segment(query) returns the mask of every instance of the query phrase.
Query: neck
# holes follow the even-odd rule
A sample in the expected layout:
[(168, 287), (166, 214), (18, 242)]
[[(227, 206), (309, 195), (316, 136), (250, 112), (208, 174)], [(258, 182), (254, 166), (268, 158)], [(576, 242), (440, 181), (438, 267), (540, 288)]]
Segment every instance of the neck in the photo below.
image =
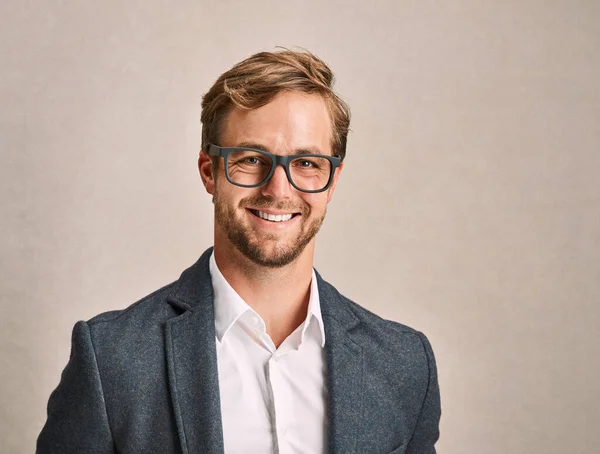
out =
[(283, 267), (277, 268), (271, 268), (258, 265), (250, 260), (233, 247), (221, 247), (215, 242), (214, 252), (217, 265), (226, 280), (247, 304), (262, 317), (265, 323), (267, 332), (277, 348), (306, 318), (310, 296), (314, 250), (314, 240), (305, 249), (295, 261)]

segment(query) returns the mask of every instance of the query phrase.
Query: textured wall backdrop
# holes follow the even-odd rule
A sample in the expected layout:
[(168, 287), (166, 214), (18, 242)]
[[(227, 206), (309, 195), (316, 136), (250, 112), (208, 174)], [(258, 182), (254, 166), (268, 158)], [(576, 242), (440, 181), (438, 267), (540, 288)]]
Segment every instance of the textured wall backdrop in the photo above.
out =
[(45, 418), (46, 401), (68, 359), (72, 324), (103, 311), (124, 307), (178, 276), (212, 241), (212, 205), (201, 184), (195, 165), (200, 141), (199, 112), (200, 98), (220, 73), (251, 53), (281, 46), (305, 46), (326, 60), (337, 74), (339, 91), (352, 106), (353, 120), (346, 165), (317, 246), (317, 269), (344, 293), (375, 312), (425, 331), (438, 357), (443, 409), (439, 452), (450, 454), (596, 453), (600, 442), (600, 245), (600, 3), (596, 1), (316, 1), (188, 1), (144, 0), (95, 2), (24, 0), (0, 5), (0, 450), (6, 454), (31, 452)]

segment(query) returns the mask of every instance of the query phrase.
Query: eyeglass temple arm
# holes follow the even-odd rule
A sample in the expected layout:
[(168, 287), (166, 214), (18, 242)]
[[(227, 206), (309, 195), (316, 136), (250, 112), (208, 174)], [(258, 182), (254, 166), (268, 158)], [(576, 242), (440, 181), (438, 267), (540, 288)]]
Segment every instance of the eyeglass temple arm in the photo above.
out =
[(206, 145), (205, 150), (204, 150), (207, 155), (212, 156), (220, 156), (220, 148), (210, 143)]

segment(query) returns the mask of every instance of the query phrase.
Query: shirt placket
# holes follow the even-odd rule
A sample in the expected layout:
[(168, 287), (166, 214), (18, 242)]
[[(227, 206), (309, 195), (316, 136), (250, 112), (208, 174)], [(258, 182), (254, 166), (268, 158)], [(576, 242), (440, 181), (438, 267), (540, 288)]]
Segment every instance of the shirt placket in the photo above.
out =
[(293, 454), (289, 442), (289, 434), (291, 403), (290, 398), (291, 398), (288, 386), (284, 378), (282, 357), (275, 353), (271, 358), (268, 363), (269, 382), (272, 394), (274, 411), (274, 427), (276, 435), (276, 452), (280, 454)]

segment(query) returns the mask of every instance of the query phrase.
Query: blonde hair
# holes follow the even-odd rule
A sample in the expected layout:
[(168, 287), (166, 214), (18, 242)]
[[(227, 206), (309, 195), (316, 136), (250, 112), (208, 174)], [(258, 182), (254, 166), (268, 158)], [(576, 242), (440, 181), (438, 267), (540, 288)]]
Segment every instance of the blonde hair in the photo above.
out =
[(235, 107), (243, 109), (255, 109), (265, 105), (282, 91), (297, 91), (322, 96), (326, 103), (332, 120), (332, 153), (344, 160), (351, 113), (346, 103), (336, 95), (332, 88), (334, 80), (333, 73), (323, 61), (308, 51), (295, 51), (284, 49), (276, 52), (260, 52), (238, 63), (220, 76), (207, 93), (203, 96), (201, 117), (202, 129), (202, 149), (206, 151), (206, 146), (210, 143), (219, 144), (219, 136), (228, 113)]

